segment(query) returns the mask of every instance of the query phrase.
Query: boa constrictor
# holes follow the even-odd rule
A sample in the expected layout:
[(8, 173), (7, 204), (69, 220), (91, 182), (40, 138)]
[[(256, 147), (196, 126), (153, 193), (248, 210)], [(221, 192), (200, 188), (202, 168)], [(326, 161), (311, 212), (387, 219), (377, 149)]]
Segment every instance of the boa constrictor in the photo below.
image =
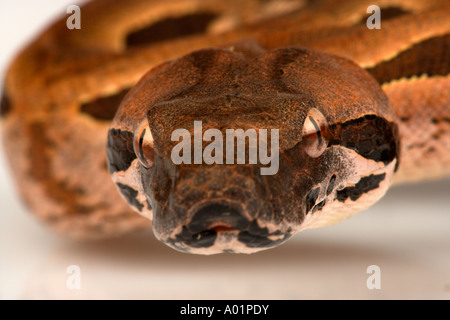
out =
[[(15, 179), (24, 200), (36, 215), (61, 233), (77, 237), (109, 236), (152, 227), (156, 237), (175, 249), (191, 253), (252, 252), (278, 245), (300, 230), (336, 223), (371, 205), (383, 196), (393, 181), (401, 182), (443, 177), (450, 173), (450, 3), (446, 0), (380, 0), (376, 3), (381, 9), (381, 29), (369, 29), (366, 24), (368, 8), (374, 1), (230, 0), (144, 0), (120, 1), (96, 0), (81, 7), (81, 30), (68, 30), (65, 17), (45, 31), (14, 60), (7, 75), (1, 101), (1, 120), (5, 147)], [(215, 129), (224, 134), (227, 129), (277, 129), (279, 134), (279, 168), (275, 175), (261, 175), (262, 163), (240, 164), (174, 163), (170, 155), (177, 143), (171, 136), (175, 129), (184, 128), (194, 138), (194, 121), (202, 121), (202, 130)], [(199, 146), (206, 150), (208, 141)]]

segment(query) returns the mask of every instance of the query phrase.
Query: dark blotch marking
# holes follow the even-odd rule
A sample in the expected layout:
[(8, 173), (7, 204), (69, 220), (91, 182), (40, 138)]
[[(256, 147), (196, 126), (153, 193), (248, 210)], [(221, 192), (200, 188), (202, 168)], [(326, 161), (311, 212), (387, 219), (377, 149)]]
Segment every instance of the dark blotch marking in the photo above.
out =
[(322, 209), (326, 203), (326, 200), (324, 200), (318, 203), (318, 204), (314, 206), (311, 212), (313, 214), (317, 211), (323, 210)]
[(330, 195), (334, 188), (335, 181), (336, 179), (336, 175), (333, 175), (330, 179), (326, 192), (327, 196)]
[(137, 199), (138, 191), (137, 191), (130, 187), (126, 185), (120, 183), (116, 183), (119, 188), (119, 189), (122, 194), (126, 199), (129, 204), (136, 208), (140, 211), (142, 211), (143, 207), (144, 206), (140, 203), (139, 203)]
[(375, 115), (366, 115), (366, 116), (343, 123), (331, 125), (332, 138), (330, 142), (330, 146), (335, 145), (339, 145), (353, 150), (364, 157), (376, 161), (381, 161), (386, 165), (393, 161), (398, 155), (399, 145), (398, 130), (397, 125)]
[(268, 229), (266, 228), (260, 228), (256, 220), (253, 220), (248, 229), (248, 232), (253, 235), (264, 237), (266, 237), (270, 235), (282, 235), (282, 232), (279, 230), (274, 231), (273, 233), (269, 233)]
[(51, 160), (56, 147), (52, 136), (48, 135), (48, 129), (49, 124), (44, 122), (32, 122), (26, 130), (27, 136), (30, 141), (27, 157), (32, 165), (28, 173), (29, 177), (39, 182), (42, 187), (44, 194), (64, 207), (64, 212), (71, 216), (82, 215), (88, 215), (96, 212), (101, 208), (108, 208), (104, 202), (99, 202), (89, 205), (85, 205), (86, 190), (81, 186), (75, 186), (66, 180), (53, 176), (53, 171), (51, 167)]
[(306, 213), (310, 212), (310, 211), (314, 206), (316, 203), (318, 196), (319, 196), (320, 188), (315, 188), (308, 193), (306, 197)]
[[(204, 248), (211, 247), (214, 243), (217, 237), (217, 233), (213, 230), (205, 230), (197, 233), (193, 233), (185, 226), (184, 226), (181, 233), (177, 235), (175, 239), (168, 239), (167, 242), (179, 248), (177, 243), (181, 242), (191, 247), (198, 248)], [(183, 249), (185, 251), (187, 250)]]
[(136, 157), (133, 146), (133, 133), (127, 131), (123, 131), (119, 129), (110, 129), (108, 133), (107, 146), (107, 157), (108, 169), (111, 174), (117, 171), (123, 171), (127, 170), (130, 166), (132, 162)]
[(166, 19), (155, 23), (143, 29), (131, 33), (127, 36), (126, 43), (128, 48), (143, 45), (147, 45), (167, 40), (171, 40), (196, 34), (203, 33), (211, 22), (218, 16), (213, 13), (204, 12), (202, 13), (197, 13), (180, 17)]
[(5, 93), (3, 93), (0, 102), (0, 117), (5, 117), (9, 114), (12, 109), (12, 106), (10, 101), (8, 97)]
[(348, 187), (342, 190), (337, 192), (337, 197), (338, 201), (345, 202), (349, 197), (352, 201), (356, 201), (359, 198), (364, 194), (379, 187), (381, 181), (385, 180), (385, 174), (381, 174), (379, 175), (372, 175), (365, 177), (361, 178), (361, 180), (353, 187)]
[(385, 8), (381, 8), (381, 20), (382, 22), (385, 21), (404, 15), (409, 14), (410, 12), (403, 9), (404, 8), (396, 7), (387, 7)]
[(281, 238), (277, 240), (271, 240), (266, 236), (256, 235), (248, 231), (243, 231), (238, 234), (238, 240), (243, 243), (247, 246), (251, 248), (267, 248), (277, 246), (291, 237), (291, 234), (286, 234)]
[(414, 149), (421, 149), (425, 147), (426, 143), (427, 142), (423, 142), (419, 143), (413, 144), (407, 146), (406, 148), (407, 150)]
[(123, 99), (128, 92), (130, 88), (127, 88), (113, 95), (105, 97), (100, 98), (88, 103), (83, 104), (81, 107), (81, 112), (88, 114), (96, 119), (103, 120), (111, 120), (113, 119), (120, 104)]
[[(391, 7), (384, 7), (386, 8), (381, 7), (381, 24), (385, 21), (393, 19), (410, 13), (410, 12), (403, 9), (404, 8), (389, 6)], [(372, 15), (373, 15), (373, 11), (372, 13), (364, 14), (357, 24), (359, 24), (366, 25), (368, 17)]]
[(450, 34), (434, 37), (416, 44), (407, 50), (402, 52), (390, 60), (382, 62), (367, 70), (380, 84), (405, 77), (419, 76), (423, 74), (430, 76), (440, 75), (445, 76), (450, 72), (450, 65), (448, 62), (450, 54)]
[(446, 117), (442, 117), (436, 118), (437, 117), (433, 118), (432, 118), (431, 122), (434, 124), (439, 124), (441, 122), (445, 122), (450, 123), (450, 118)]

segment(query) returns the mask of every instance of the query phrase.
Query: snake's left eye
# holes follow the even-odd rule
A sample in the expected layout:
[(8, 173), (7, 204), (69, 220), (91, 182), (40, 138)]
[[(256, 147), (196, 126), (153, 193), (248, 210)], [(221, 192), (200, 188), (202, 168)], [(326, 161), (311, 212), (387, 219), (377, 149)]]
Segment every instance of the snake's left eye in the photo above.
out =
[(135, 153), (137, 157), (141, 163), (144, 167), (149, 168), (153, 165), (154, 159), (154, 155), (153, 138), (147, 120), (144, 120), (139, 126), (136, 130), (134, 134), (134, 140), (133, 144)]
[(324, 152), (327, 147), (329, 138), (328, 123), (324, 115), (316, 108), (310, 109), (306, 118), (303, 125), (302, 138), (302, 145), (304, 150), (310, 157), (315, 158), (319, 157)]

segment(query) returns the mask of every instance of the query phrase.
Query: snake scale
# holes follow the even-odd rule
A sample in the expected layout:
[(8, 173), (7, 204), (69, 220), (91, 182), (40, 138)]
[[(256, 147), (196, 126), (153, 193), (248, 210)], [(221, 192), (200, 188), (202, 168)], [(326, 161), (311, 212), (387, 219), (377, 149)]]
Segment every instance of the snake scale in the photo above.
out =
[[(81, 6), (81, 30), (68, 30), (65, 15), (20, 52), (9, 68), (1, 98), (1, 120), (5, 149), (21, 196), (37, 217), (59, 232), (77, 238), (113, 236), (136, 230), (152, 228), (157, 239), (180, 251), (203, 254), (227, 252), (250, 253), (279, 245), (301, 230), (333, 224), (367, 208), (381, 198), (392, 184), (444, 177), (450, 175), (450, 3), (446, 0), (380, 0), (375, 4), (381, 8), (381, 29), (369, 29), (366, 23), (370, 1), (245, 0), (138, 0), (124, 1), (96, 0)], [(202, 132), (225, 133), (230, 129), (278, 130), (279, 167), (274, 175), (261, 175), (265, 163), (174, 163), (171, 153), (180, 141), (172, 138), (173, 131), (184, 127), (186, 138), (195, 137), (196, 120), (202, 122)], [(215, 149), (214, 157), (220, 160), (226, 156)], [(202, 140), (199, 150), (206, 150), (209, 141)], [(265, 142), (276, 141), (273, 135)]]

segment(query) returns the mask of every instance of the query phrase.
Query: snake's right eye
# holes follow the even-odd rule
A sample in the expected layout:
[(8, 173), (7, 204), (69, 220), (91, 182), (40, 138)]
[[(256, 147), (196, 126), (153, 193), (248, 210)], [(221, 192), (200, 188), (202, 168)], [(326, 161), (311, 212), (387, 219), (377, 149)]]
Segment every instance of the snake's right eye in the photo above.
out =
[(310, 157), (315, 158), (319, 157), (324, 152), (328, 145), (329, 136), (328, 127), (328, 123), (324, 115), (316, 108), (312, 108), (308, 113), (306, 117), (305, 121), (303, 125), (302, 140), (303, 149)]
[(153, 165), (154, 159), (154, 155), (153, 138), (147, 120), (144, 120), (139, 126), (135, 132), (133, 145), (135, 153), (140, 162), (144, 167), (149, 168)]

